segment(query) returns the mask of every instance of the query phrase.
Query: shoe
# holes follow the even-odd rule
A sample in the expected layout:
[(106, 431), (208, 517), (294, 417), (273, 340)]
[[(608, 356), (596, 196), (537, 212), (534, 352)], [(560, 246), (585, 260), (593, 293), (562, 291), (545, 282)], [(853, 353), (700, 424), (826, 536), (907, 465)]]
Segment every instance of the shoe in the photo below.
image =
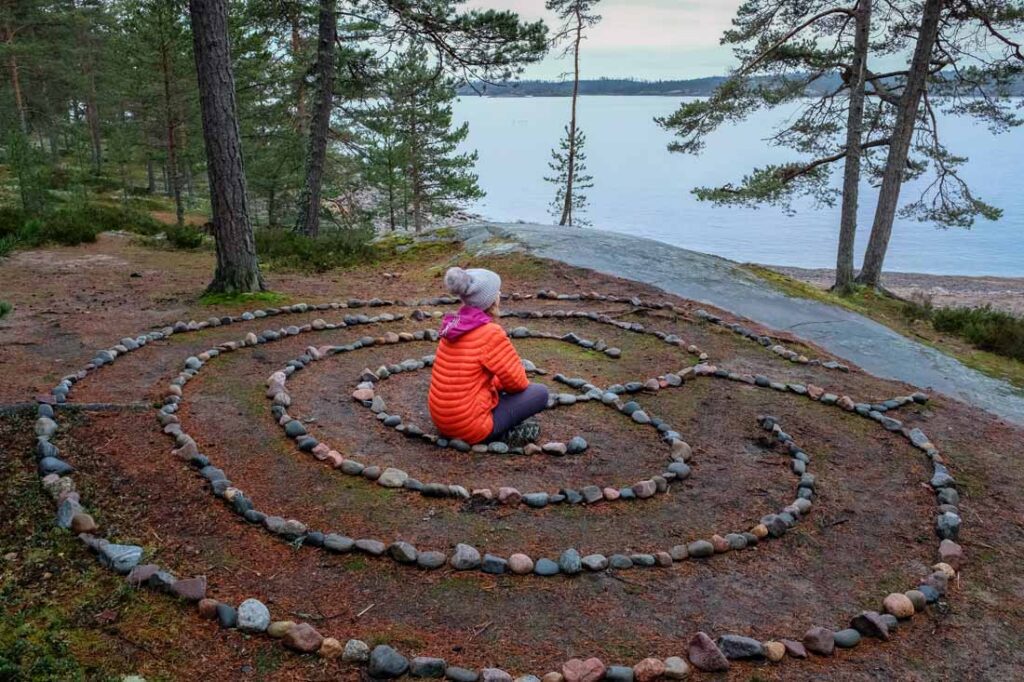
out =
[(529, 418), (508, 430), (501, 439), (504, 442), (511, 448), (522, 447), (529, 443), (537, 441), (540, 431), (540, 427), (538, 421), (533, 418)]

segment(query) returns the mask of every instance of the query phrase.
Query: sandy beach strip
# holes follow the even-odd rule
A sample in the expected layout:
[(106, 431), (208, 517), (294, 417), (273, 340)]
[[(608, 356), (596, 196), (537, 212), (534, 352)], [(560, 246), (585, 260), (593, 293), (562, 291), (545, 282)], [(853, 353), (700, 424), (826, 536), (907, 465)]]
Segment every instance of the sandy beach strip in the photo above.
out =
[[(929, 296), (936, 307), (951, 307), (962, 306), (975, 307), (989, 304), (994, 308), (1024, 316), (1024, 277), (1014, 278), (1006, 277), (980, 276), (936, 275), (915, 273), (885, 272), (883, 278), (884, 286), (899, 296), (909, 299), (913, 293)], [(834, 281), (834, 269), (810, 269), (770, 265), (763, 266), (822, 289), (828, 289)]]

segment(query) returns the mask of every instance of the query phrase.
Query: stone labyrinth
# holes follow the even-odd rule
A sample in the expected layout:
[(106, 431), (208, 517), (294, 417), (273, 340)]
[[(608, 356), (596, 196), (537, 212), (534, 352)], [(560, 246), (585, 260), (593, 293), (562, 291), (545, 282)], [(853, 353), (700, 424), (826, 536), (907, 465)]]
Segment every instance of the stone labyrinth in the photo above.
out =
[[(527, 581), (564, 580), (593, 572), (665, 571), (682, 562), (729, 562), (729, 555), (769, 542), (786, 542), (787, 532), (815, 515), (815, 498), (827, 484), (812, 473), (815, 455), (800, 446), (775, 416), (761, 414), (756, 423), (769, 447), (788, 456), (793, 500), (781, 508), (764, 509), (759, 522), (748, 527), (706, 528), (702, 536), (682, 544), (668, 541), (645, 552), (582, 553), (575, 547), (549, 547), (541, 557), (526, 551), (498, 552), (466, 542), (445, 546), (417, 546), (396, 537), (350, 537), (343, 528), (318, 528), (283, 509), (268, 509), (210, 457), (177, 413), (190, 402), (189, 382), (204, 372), (217, 372), (217, 358), (300, 335), (311, 339), (305, 351), (266, 377), (266, 407), (291, 443), (327, 476), (360, 477), (398, 495), (423, 496), (454, 507), (517, 507), (529, 515), (553, 506), (619, 505), (630, 514), (677, 486), (701, 486), (702, 462), (684, 433), (643, 405), (655, 393), (676, 392), (682, 401), (691, 382), (736, 382), (857, 415), (882, 430), (900, 435), (927, 458), (931, 473), (921, 475), (937, 499), (933, 518), (921, 521), (935, 532), (938, 563), (905, 592), (878, 594), (877, 609), (847, 615), (848, 627), (836, 630), (811, 622), (802, 636), (764, 641), (738, 633), (692, 633), (661, 658), (606, 663), (607, 653), (598, 651), (565, 662), (557, 672), (515, 670), (518, 680), (577, 681), (681, 679), (694, 667), (701, 671), (725, 671), (738, 660), (794, 661), (864, 644), (861, 639), (887, 639), (942, 596), (964, 557), (957, 541), (961, 524), (957, 487), (937, 448), (919, 428), (905, 428), (898, 415), (903, 406), (928, 402), (921, 393), (868, 403), (817, 387), (729, 370), (727, 358), (716, 358), (685, 339), (601, 312), (550, 307), (618, 304), (626, 309), (684, 313), (672, 304), (599, 294), (542, 293), (506, 296), (502, 316), (510, 337), (571, 345), (614, 363), (630, 352), (578, 334), (575, 319), (612, 327), (619, 334), (647, 335), (668, 346), (680, 359), (657, 376), (602, 386), (523, 359), (527, 372), (552, 387), (545, 424), (557, 423), (562, 412), (589, 402), (608, 414), (608, 421), (627, 420), (646, 429), (662, 444), (663, 464), (624, 480), (596, 477), (572, 489), (553, 479), (549, 487), (518, 490), (510, 479), (505, 485), (478, 486), (468, 468), (465, 480), (434, 480), (428, 459), (421, 470), (407, 471), (333, 446), (291, 393), (288, 383), (326, 368), (334, 358), (356, 354), (365, 368), (344, 391), (387, 429), (421, 444), (424, 455), (454, 459), (485, 455), (497, 462), (590, 457), (595, 446), (583, 432), (561, 441), (545, 439), (514, 449), (502, 442), (474, 445), (438, 436), (430, 424), (418, 424), (389, 405), (388, 389), (396, 376), (429, 372), (434, 356), (421, 352), (436, 343), (441, 308), (458, 302), (446, 297), (415, 301), (351, 300), (344, 303), (286, 306), (197, 322), (182, 322), (133, 336), (99, 352), (83, 369), (62, 379), (38, 405), (36, 458), (42, 483), (57, 503), (56, 524), (75, 533), (105, 567), (125, 575), (134, 586), (146, 586), (196, 604), (201, 616), (218, 621), (221, 626), (280, 639), (287, 648), (366, 666), (371, 677), (446, 677), (453, 680), (512, 680), (512, 674), (498, 667), (470, 671), (381, 642), (372, 647), (359, 639), (319, 631), (308, 623), (274, 618), (267, 606), (254, 597), (234, 606), (208, 595), (205, 577), (180, 578), (145, 560), (143, 548), (127, 539), (105, 540), (87, 508), (103, 506), (103, 500), (81, 500), (75, 485), (75, 464), (58, 448), (61, 408), (74, 405), (74, 388), (127, 353), (140, 353), (169, 337), (210, 328), (323, 310), (325, 316), (303, 325), (276, 324), (181, 359), (156, 411), (154, 423), (172, 442), (169, 456), (194, 466), (196, 484), (209, 488), (212, 503), (225, 505), (256, 528), (295, 545), (330, 554), (358, 553), (400, 565), (412, 581), (423, 571), (475, 571)], [(818, 366), (841, 375), (849, 370), (841, 364), (810, 359), (744, 327), (699, 310), (700, 324), (722, 327), (792, 363)], [(362, 325), (385, 325), (399, 321), (423, 323), (420, 330), (360, 335)], [(417, 348), (396, 364), (380, 364), (382, 346)], [(316, 336), (330, 330), (351, 330), (343, 345), (320, 345)], [(528, 325), (537, 320), (565, 327), (561, 333), (534, 330)], [(516, 309), (532, 301), (546, 303), (542, 309)]]

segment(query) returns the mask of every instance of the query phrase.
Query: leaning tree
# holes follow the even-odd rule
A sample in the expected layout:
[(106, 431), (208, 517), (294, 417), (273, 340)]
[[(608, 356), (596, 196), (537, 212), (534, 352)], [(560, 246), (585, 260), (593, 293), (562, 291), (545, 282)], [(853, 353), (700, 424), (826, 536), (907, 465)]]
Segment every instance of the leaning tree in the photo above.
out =
[(1022, 124), (1010, 90), (1024, 73), (1024, 3), (1019, 0), (926, 0), (919, 12), (914, 53), (909, 68), (896, 74), (897, 84), (883, 94), (897, 110), (871, 232), (858, 282), (873, 287), (880, 287), (882, 269), (897, 212), (902, 185), (921, 165), (908, 158), (912, 148), (934, 167), (934, 179), (917, 200), (899, 209), (901, 214), (946, 225), (970, 227), (977, 215), (997, 220), (1003, 212), (976, 197), (956, 171), (967, 158), (955, 156), (937, 142), (939, 113), (971, 116), (985, 123), (994, 134)]
[[(699, 154), (709, 134), (723, 124), (740, 121), (756, 110), (788, 104), (799, 111), (769, 138), (770, 143), (794, 149), (808, 159), (753, 169), (739, 184), (696, 188), (697, 198), (723, 204), (775, 203), (791, 210), (794, 197), (804, 196), (829, 206), (842, 197), (836, 288), (845, 292), (852, 286), (854, 241), (860, 178), (864, 169), (876, 181), (895, 174), (901, 181), (931, 172), (931, 179), (917, 199), (904, 208), (905, 214), (943, 226), (970, 225), (976, 217), (997, 218), (1000, 212), (974, 196), (957, 172), (963, 161), (942, 144), (935, 116), (913, 109), (909, 127), (906, 113), (921, 83), (941, 82), (958, 103), (947, 108), (954, 113), (979, 116), (997, 127), (1007, 121), (1006, 103), (990, 90), (988, 106), (966, 106), (966, 74), (953, 69), (948, 59), (927, 59), (917, 77), (911, 78), (915, 66), (882, 72), (870, 69), (872, 60), (896, 61), (919, 41), (919, 3), (890, 0), (856, 0), (849, 5), (833, 0), (746, 0), (722, 42), (733, 45), (741, 65), (707, 100), (690, 102), (658, 123), (678, 136), (670, 150)], [(963, 63), (977, 52), (967, 39), (957, 38), (956, 63)], [(831, 167), (841, 161), (845, 165), (842, 191), (830, 182)], [(891, 152), (891, 142), (904, 140), (908, 130), (911, 136), (905, 153)], [(1002, 69), (986, 69), (989, 82), (1004, 81)], [(950, 18), (949, 33), (955, 35), (959, 23)]]

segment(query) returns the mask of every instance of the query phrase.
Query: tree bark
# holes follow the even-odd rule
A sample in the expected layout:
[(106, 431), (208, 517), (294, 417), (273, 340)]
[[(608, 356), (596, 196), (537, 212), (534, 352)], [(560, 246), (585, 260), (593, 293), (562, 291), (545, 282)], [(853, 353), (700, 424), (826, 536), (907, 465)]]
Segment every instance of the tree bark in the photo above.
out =
[(871, 0), (859, 0), (855, 12), (856, 23), (853, 60), (851, 66), (843, 192), (840, 229), (834, 290), (840, 293), (850, 292), (854, 281), (854, 254), (860, 182), (867, 54), (869, 49), (871, 14)]
[(170, 185), (174, 198), (176, 213), (176, 225), (181, 228), (184, 224), (184, 207), (181, 189), (181, 176), (178, 165), (176, 138), (176, 125), (171, 98), (171, 84), (170, 65), (167, 42), (165, 41), (160, 44), (161, 67), (163, 82), (164, 105), (166, 136), (166, 142), (168, 161), (168, 171), (170, 178)]
[(187, 192), (190, 203), (195, 200), (195, 194), (194, 181), (189, 152), (188, 129), (184, 119), (184, 114), (179, 110), (177, 113), (177, 123), (176, 127), (179, 153), (179, 167), (182, 179), (182, 189)]
[(28, 136), (28, 126), (27, 115), (20, 81), (19, 68), (13, 45), (14, 39), (14, 32), (9, 25), (5, 25), (5, 41), (10, 52), (8, 60), (8, 64), (16, 108), (22, 133)]
[(574, 43), (574, 80), (571, 104), (571, 115), (568, 133), (569, 139), (567, 166), (567, 181), (562, 214), (559, 222), (560, 226), (572, 226), (573, 222), (572, 210), (573, 206), (573, 191), (576, 157), (576, 145), (577, 105), (580, 69), (579, 64), (580, 45), (582, 37), (583, 23), (583, 18), (577, 5), (576, 10), (577, 22)]
[(274, 227), (275, 223), (276, 205), (276, 193), (275, 189), (272, 185), (268, 190), (267, 199), (267, 223), (268, 227)]
[(419, 162), (421, 150), (418, 135), (415, 99), (411, 111), (409, 138), (411, 152), (410, 157), (410, 182), (412, 194), (411, 198), (412, 202), (413, 224), (415, 232), (421, 233), (423, 225), (422, 203), (423, 186), (421, 169)]
[(156, 187), (153, 159), (151, 157), (147, 159), (147, 192), (154, 195)]
[(211, 292), (237, 293), (265, 290), (256, 254), (254, 238), (247, 205), (247, 195), (228, 33), (226, 0), (189, 0), (206, 155), (217, 262), (214, 277), (207, 290)]
[[(305, 80), (303, 72), (300, 67), (296, 75), (295, 91), (296, 111), (296, 130), (301, 134), (306, 134), (307, 113), (305, 99)], [(296, 2), (291, 18), (291, 50), (293, 62), (296, 66), (301, 65), (302, 49), (302, 41), (299, 23), (300, 6)]]
[(86, 102), (86, 118), (90, 134), (91, 152), (94, 174), (100, 174), (102, 167), (102, 146), (99, 116), (94, 68), (90, 58), (87, 68), (88, 88), (88, 96)]
[(316, 99), (310, 125), (306, 162), (306, 177), (300, 196), (295, 231), (310, 237), (316, 237), (319, 232), (321, 194), (330, 120), (333, 104), (334, 70), (337, 31), (336, 0), (319, 0), (318, 48), (316, 70)]
[(875, 287), (879, 286), (883, 264), (891, 234), (918, 111), (928, 75), (928, 70), (937, 36), (945, 0), (926, 0), (924, 7), (917, 41), (909, 72), (899, 104), (870, 237), (862, 269), (857, 279), (860, 283)]

